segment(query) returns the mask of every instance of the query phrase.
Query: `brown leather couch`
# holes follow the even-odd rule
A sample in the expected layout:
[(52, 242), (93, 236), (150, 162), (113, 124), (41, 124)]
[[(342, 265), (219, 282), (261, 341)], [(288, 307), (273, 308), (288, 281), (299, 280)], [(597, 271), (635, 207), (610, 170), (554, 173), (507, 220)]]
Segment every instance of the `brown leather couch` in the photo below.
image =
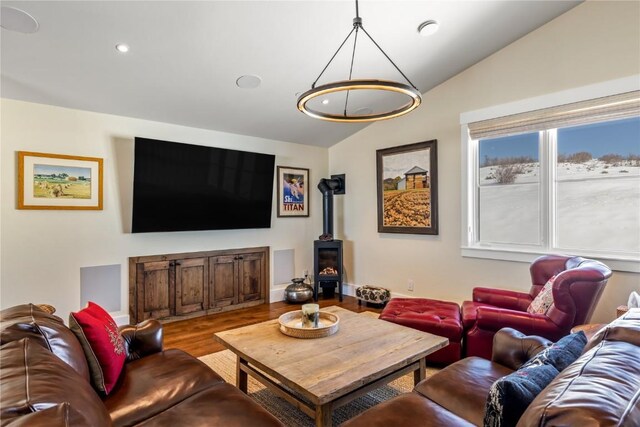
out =
[[(534, 426), (619, 426), (623, 427), (640, 426), (640, 309), (635, 309), (611, 323), (590, 339), (581, 357), (560, 373), (536, 398), (529, 406), (518, 422), (517, 427)], [(512, 329), (505, 328), (496, 333), (493, 344), (493, 356), (491, 361), (476, 357), (469, 357), (447, 367), (416, 385), (413, 391), (382, 403), (345, 423), (341, 427), (436, 426), (482, 426), (488, 391), (495, 380), (512, 372), (551, 343), (543, 338), (531, 336), (527, 337)]]
[(78, 340), (59, 318), (46, 312), (31, 304), (26, 304), (3, 310), (0, 315), (0, 425), (13, 427), (24, 426), (171, 426), (282, 426), (279, 421), (238, 389), (227, 383), (216, 373), (197, 359), (178, 349), (162, 350), (162, 325), (156, 321), (146, 321), (137, 326), (127, 326), (120, 329), (126, 343), (127, 361), (118, 383), (108, 396), (100, 396), (90, 385), (88, 365)]

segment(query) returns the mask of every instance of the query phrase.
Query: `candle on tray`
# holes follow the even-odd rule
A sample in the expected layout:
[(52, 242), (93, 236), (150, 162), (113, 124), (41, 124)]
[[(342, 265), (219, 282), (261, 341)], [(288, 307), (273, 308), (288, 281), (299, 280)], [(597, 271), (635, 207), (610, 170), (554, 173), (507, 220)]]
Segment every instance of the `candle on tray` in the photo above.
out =
[(303, 304), (302, 307), (302, 326), (305, 328), (317, 328), (319, 319), (319, 304)]

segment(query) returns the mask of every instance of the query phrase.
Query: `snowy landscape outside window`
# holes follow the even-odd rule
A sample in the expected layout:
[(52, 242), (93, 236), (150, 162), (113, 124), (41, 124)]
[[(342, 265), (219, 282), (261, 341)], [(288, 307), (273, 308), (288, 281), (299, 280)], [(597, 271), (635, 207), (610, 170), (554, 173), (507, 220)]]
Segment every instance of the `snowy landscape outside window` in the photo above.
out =
[(570, 254), (602, 259), (619, 270), (640, 272), (640, 92), (636, 91), (544, 108), (521, 109), (510, 115), (490, 116), (495, 111), (509, 111), (504, 105), (461, 114), (463, 154), (463, 208), (463, 228), (462, 255), (467, 256), (529, 262), (539, 255), (550, 253)]
[(557, 157), (555, 186), (556, 192), (556, 247), (569, 249), (598, 250), (631, 254), (639, 251), (640, 245), (640, 117), (559, 129), (557, 133)]
[[(478, 224), (477, 243), (481, 245), (519, 245), (540, 246), (547, 242), (549, 247), (567, 250), (583, 250), (591, 253), (606, 252), (633, 255), (640, 251), (640, 117), (503, 137), (480, 139), (478, 143), (478, 196), (477, 208)], [(544, 193), (554, 200), (541, 201), (541, 175), (550, 170), (555, 179), (549, 181), (555, 187)], [(554, 235), (543, 236), (542, 204), (551, 206), (553, 214), (548, 220), (548, 230), (555, 230)], [(541, 150), (551, 150), (547, 165), (541, 165), (539, 154)]]
[(539, 132), (520, 135), (479, 140), (479, 169), (478, 192), (479, 241), (486, 243), (498, 243), (524, 245), (541, 245), (540, 214), (540, 191)]

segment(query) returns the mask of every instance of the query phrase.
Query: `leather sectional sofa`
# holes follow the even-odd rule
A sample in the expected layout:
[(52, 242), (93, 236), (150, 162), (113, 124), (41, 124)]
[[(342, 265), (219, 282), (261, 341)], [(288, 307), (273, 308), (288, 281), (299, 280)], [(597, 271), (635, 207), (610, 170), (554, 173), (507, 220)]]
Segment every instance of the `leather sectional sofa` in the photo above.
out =
[(279, 421), (238, 389), (227, 383), (216, 373), (197, 359), (178, 349), (162, 350), (162, 324), (153, 320), (121, 328), (127, 357), (124, 370), (117, 384), (108, 396), (100, 396), (90, 385), (87, 361), (78, 340), (59, 318), (46, 312), (31, 304), (27, 304), (0, 311), (0, 390), (0, 425), (13, 427), (66, 426), (179, 426), (282, 426)]
[[(608, 325), (589, 340), (581, 356), (558, 375), (535, 399), (528, 407), (518, 422), (517, 427), (534, 426), (616, 426), (625, 427), (640, 426), (640, 309), (633, 309)], [(477, 357), (468, 357), (447, 367), (416, 385), (413, 392), (404, 394), (374, 407), (345, 423), (341, 427), (436, 426), (482, 426), (487, 396), (493, 382), (502, 377), (511, 373), (551, 343), (544, 338), (533, 336), (527, 337), (512, 329), (504, 328), (494, 336), (492, 361)]]

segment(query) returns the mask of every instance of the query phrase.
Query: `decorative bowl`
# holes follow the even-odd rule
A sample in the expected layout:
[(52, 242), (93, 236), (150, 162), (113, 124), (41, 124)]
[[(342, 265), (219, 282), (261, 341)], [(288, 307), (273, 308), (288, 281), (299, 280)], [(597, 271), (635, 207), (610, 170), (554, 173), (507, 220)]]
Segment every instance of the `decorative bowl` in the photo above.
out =
[(301, 278), (295, 278), (291, 280), (293, 283), (287, 286), (284, 292), (284, 296), (286, 301), (293, 303), (300, 303), (308, 301), (313, 297), (313, 290), (311, 286), (302, 282), (305, 280)]

